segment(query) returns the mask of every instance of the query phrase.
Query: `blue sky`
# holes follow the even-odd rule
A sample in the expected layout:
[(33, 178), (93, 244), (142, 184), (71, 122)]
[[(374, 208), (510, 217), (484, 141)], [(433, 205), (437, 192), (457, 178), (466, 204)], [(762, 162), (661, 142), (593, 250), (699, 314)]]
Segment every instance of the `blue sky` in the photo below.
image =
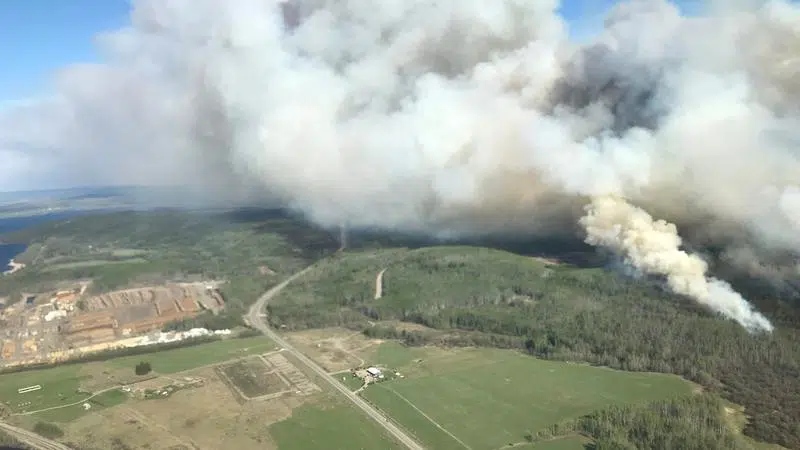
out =
[(129, 2), (125, 0), (0, 0), (0, 69), (0, 102), (20, 100), (38, 95), (46, 88), (49, 78), (55, 70), (71, 63), (97, 60), (92, 38), (96, 33), (117, 28), (125, 24), (128, 18)]
[[(126, 24), (129, 10), (129, 0), (0, 0), (0, 83), (0, 104), (22, 100), (44, 94), (52, 75), (57, 69), (71, 63), (96, 61), (98, 57), (93, 44), (93, 36), (99, 32), (116, 29)], [(616, 2), (616, 0), (562, 0), (562, 15), (570, 22), (573, 33), (578, 36), (589, 34), (598, 29), (602, 21), (601, 13)]]
[[(98, 57), (93, 44), (93, 36), (99, 32), (116, 29), (128, 21), (129, 0), (0, 0), (0, 7), (0, 86), (0, 103), (18, 101), (39, 95), (45, 90), (54, 71), (70, 63), (96, 61)], [(578, 36), (593, 32), (599, 28), (602, 20), (601, 13), (614, 4), (617, 0), (562, 0), (562, 15), (570, 22), (573, 33)]]

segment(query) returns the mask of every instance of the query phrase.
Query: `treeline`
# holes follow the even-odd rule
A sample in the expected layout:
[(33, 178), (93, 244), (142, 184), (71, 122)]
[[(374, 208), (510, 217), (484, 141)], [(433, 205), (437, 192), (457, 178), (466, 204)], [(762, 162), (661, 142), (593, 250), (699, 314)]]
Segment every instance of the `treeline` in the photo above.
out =
[(690, 397), (667, 401), (656, 402), (646, 406), (637, 406), (613, 407), (592, 413), (575, 420), (552, 426), (534, 437), (534, 441), (548, 440), (560, 436), (579, 434), (592, 438), (593, 442), (590, 446), (595, 450), (637, 450), (641, 449), (656, 450), (745, 450), (752, 449), (751, 445), (739, 436), (726, 420), (723, 403), (713, 395), (697, 395)]
[[(272, 326), (296, 329), (336, 325), (362, 330), (369, 335), (400, 339), (410, 345), (469, 345), (516, 348), (541, 358), (580, 361), (626, 370), (666, 372), (681, 375), (745, 407), (751, 418), (744, 430), (750, 437), (800, 449), (800, 330), (782, 327), (769, 335), (752, 335), (734, 322), (723, 319), (690, 300), (666, 292), (656, 284), (630, 280), (603, 270), (548, 266), (530, 259), (486, 249), (430, 248), (405, 253), (375, 264), (367, 255), (353, 255), (351, 261), (333, 261), (303, 283), (293, 285), (267, 308)], [(413, 322), (431, 328), (427, 331), (404, 331), (382, 326), (372, 327), (368, 323), (395, 320)], [(374, 300), (375, 274), (386, 266), (383, 298)]]
[(180, 320), (166, 324), (161, 330), (165, 332), (174, 331), (187, 331), (196, 328), (204, 328), (210, 330), (219, 330), (232, 329), (243, 325), (242, 315), (224, 311), (218, 314), (214, 314), (209, 311), (205, 311), (197, 316)]
[(64, 436), (64, 431), (57, 425), (52, 423), (46, 422), (38, 422), (34, 425), (33, 430), (34, 432), (46, 438), (53, 440), (58, 439)]

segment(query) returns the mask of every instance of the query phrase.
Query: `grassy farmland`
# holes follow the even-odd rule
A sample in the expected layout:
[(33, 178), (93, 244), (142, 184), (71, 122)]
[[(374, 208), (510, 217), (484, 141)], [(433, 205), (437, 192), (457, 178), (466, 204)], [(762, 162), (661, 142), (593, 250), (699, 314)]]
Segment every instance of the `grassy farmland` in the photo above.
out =
[(566, 437), (564, 438), (558, 438), (543, 442), (515, 447), (515, 450), (585, 450), (587, 442), (587, 439), (580, 437)]
[[(101, 362), (66, 365), (46, 369), (4, 374), (0, 375), (0, 399), (7, 404), (12, 413), (44, 409), (79, 402), (88, 397), (86, 385), (102, 385), (102, 379), (108, 378), (111, 385), (124, 380), (134, 381), (134, 366), (141, 361), (149, 361), (155, 373), (162, 374), (170, 374), (232, 359), (237, 357), (268, 352), (275, 348), (273, 342), (264, 337), (223, 340), (195, 346), (162, 351), (154, 353), (117, 358)], [(42, 386), (42, 390), (21, 394), (17, 393), (17, 389), (38, 384)], [(47, 415), (57, 417), (56, 410), (51, 410)], [(99, 401), (108, 398), (100, 397)]]
[(107, 362), (110, 366), (122, 368), (133, 367), (140, 361), (146, 361), (150, 363), (153, 371), (160, 374), (170, 374), (245, 356), (265, 353), (277, 349), (273, 342), (265, 337), (257, 336), (247, 338), (222, 340), (203, 345), (181, 348), (157, 353), (116, 358)]
[[(689, 299), (667, 292), (656, 282), (632, 279), (611, 271), (555, 263), (498, 250), (475, 247), (441, 246), (410, 250), (394, 249), (341, 253), (318, 264), (268, 305), (269, 319), (274, 326), (292, 330), (337, 327), (359, 330), (371, 338), (399, 340), (411, 346), (436, 345), (445, 346), (515, 348), (542, 359), (576, 361), (625, 370), (676, 374), (702, 385), (706, 389), (746, 408), (749, 419), (743, 429), (749, 437), (800, 449), (800, 430), (796, 419), (800, 414), (800, 348), (795, 344), (800, 338), (800, 328), (788, 317), (770, 334), (752, 334), (734, 322), (721, 317)], [(374, 299), (376, 275), (384, 268), (382, 298)], [(415, 329), (390, 323), (405, 322), (423, 326)], [(758, 304), (758, 295), (749, 299)]]
[[(538, 360), (513, 352), (489, 349), (464, 349), (453, 351), (430, 349), (407, 349), (397, 344), (390, 343), (381, 345), (374, 355), (374, 362), (400, 371), (406, 377), (370, 386), (364, 392), (364, 397), (388, 413), (430, 448), (443, 449), (495, 449), (511, 443), (524, 443), (527, 435), (534, 434), (554, 423), (579, 417), (592, 411), (615, 405), (637, 404), (691, 395), (692, 385), (674, 376), (656, 374), (624, 372), (575, 364)], [(539, 443), (536, 448), (570, 448), (577, 441)]]
[(321, 448), (338, 449), (398, 449), (403, 448), (384, 434), (381, 428), (360, 411), (338, 399), (330, 399), (330, 403), (324, 407), (316, 406), (304, 406), (293, 412), (292, 417), (284, 421), (270, 425), (269, 432), (280, 450), (301, 450)]
[[(242, 405), (230, 392), (223, 381), (215, 376), (220, 366), (210, 367), (222, 362), (222, 367), (237, 367), (255, 373), (256, 363), (251, 367), (242, 364), (242, 356), (266, 353), (275, 348), (273, 342), (264, 337), (227, 340), (147, 354), (116, 358), (106, 361), (67, 365), (49, 369), (0, 375), (0, 399), (26, 398), (24, 402), (9, 402), (10, 413), (33, 412), (28, 415), (13, 415), (8, 418), (11, 423), (30, 429), (44, 423), (63, 430), (65, 435), (57, 439), (80, 448), (142, 448), (142, 442), (198, 442), (201, 448), (275, 448), (274, 443), (279, 449), (332, 448), (392, 449), (399, 447), (369, 418), (337, 395), (329, 392), (319, 392), (309, 396), (289, 395), (279, 399), (252, 402)], [(164, 385), (185, 375), (206, 380), (201, 386), (154, 401), (132, 397), (118, 386), (136, 382), (138, 387)], [(251, 385), (247, 396), (267, 395), (274, 386), (268, 384), (281, 379), (265, 378), (266, 384)], [(16, 388), (32, 384), (42, 384), (43, 389), (31, 397), (17, 394)], [(133, 369), (141, 360), (152, 364), (153, 372), (144, 376), (136, 376)], [(90, 405), (89, 411), (84, 408), (84, 402)], [(89, 392), (98, 392), (92, 399)]]
[[(71, 421), (81, 416), (87, 412), (83, 405), (83, 401), (81, 403), (61, 408), (41, 412), (34, 415), (37, 420), (60, 423)], [(102, 393), (86, 401), (90, 406), (91, 411), (96, 412), (101, 409), (108, 408), (124, 403), (128, 398), (128, 394), (119, 389), (114, 389)]]

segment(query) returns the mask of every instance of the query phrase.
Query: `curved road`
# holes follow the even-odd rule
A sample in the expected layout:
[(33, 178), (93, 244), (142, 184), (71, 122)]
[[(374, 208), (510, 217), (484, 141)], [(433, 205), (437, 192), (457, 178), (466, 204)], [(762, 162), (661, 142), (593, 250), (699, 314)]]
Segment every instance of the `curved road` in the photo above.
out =
[(14, 416), (22, 416), (31, 415), (43, 412), (74, 406), (82, 404), (103, 393), (114, 390), (118, 390), (121, 388), (118, 386), (114, 386), (109, 388), (108, 388), (95, 392), (88, 397), (78, 401), (72, 403), (55, 406), (32, 411), (28, 411), (20, 413), (14, 413), (10, 415)]
[(26, 430), (1, 422), (0, 423), (0, 429), (15, 438), (19, 441), (39, 450), (72, 450), (71, 448), (63, 444), (50, 440), (30, 431)]
[(381, 298), (383, 294), (383, 276), (387, 269), (388, 268), (385, 268), (379, 272), (376, 277), (376, 284), (374, 300), (375, 298), (376, 300)]
[(414, 450), (423, 450), (424, 448), (402, 430), (395, 425), (384, 415), (367, 402), (340, 383), (320, 366), (295, 348), (267, 325), (265, 321), (266, 316), (264, 311), (266, 303), (278, 294), (290, 283), (310, 270), (311, 266), (291, 276), (262, 295), (250, 309), (245, 317), (246, 321), (254, 328), (260, 331), (298, 359), (302, 363), (358, 407), (390, 434), (409, 449)]

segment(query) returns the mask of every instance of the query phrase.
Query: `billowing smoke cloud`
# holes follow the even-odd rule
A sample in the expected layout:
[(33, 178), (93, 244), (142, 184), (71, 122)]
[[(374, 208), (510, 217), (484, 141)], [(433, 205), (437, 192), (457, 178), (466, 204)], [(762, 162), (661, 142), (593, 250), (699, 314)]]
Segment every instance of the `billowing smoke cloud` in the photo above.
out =
[[(630, 0), (609, 12), (604, 32), (585, 45), (571, 43), (556, 0), (286, 0), (136, 0), (130, 26), (98, 37), (106, 62), (66, 67), (58, 76), (53, 98), (0, 111), (0, 154), (14, 163), (0, 168), (4, 181), (21, 172), (34, 184), (126, 184), (189, 185), (201, 190), (209, 201), (277, 199), (325, 225), (374, 226), (436, 232), (484, 232), (518, 230), (540, 233), (580, 231), (578, 219), (589, 211), (582, 224), (590, 242), (611, 247), (639, 269), (664, 275), (671, 286), (754, 329), (770, 326), (724, 283), (708, 278), (701, 258), (683, 253), (676, 228), (707, 244), (729, 246), (736, 257), (800, 251), (800, 9), (784, 0), (712, 2), (706, 15), (688, 18), (667, 0)], [(632, 240), (625, 233), (653, 233), (650, 239)], [(677, 228), (650, 219), (650, 215), (677, 224)]]
[(706, 277), (707, 263), (696, 255), (680, 250), (681, 240), (674, 225), (661, 220), (655, 221), (644, 211), (629, 204), (620, 198), (608, 197), (595, 197), (587, 208), (587, 215), (580, 220), (587, 233), (587, 243), (608, 248), (623, 256), (632, 266), (646, 273), (663, 275), (672, 291), (688, 296), (718, 312), (735, 320), (747, 328), (756, 331), (762, 330), (771, 331), (773, 327), (764, 316), (754, 311), (750, 305), (724, 281)]

